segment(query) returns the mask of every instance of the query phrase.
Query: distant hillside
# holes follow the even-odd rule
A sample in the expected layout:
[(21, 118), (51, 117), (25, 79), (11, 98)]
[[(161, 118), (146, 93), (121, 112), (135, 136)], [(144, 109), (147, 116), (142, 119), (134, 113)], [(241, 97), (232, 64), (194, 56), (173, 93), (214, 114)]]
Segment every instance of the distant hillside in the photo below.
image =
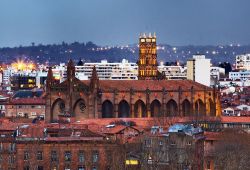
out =
[[(106, 46), (104, 47), (98, 46), (92, 42), (82, 43), (77, 42), (69, 44), (62, 42), (64, 43), (59, 44), (47, 45), (37, 45), (33, 44), (30, 46), (10, 48), (0, 48), (0, 61), (5, 63), (9, 63), (19, 58), (30, 60), (34, 61), (38, 63), (42, 63), (49, 62), (50, 64), (54, 64), (67, 61), (71, 58), (77, 61), (81, 59), (85, 62), (98, 62), (103, 59), (106, 59), (111, 62), (116, 62), (120, 61), (124, 58), (128, 59), (129, 61), (136, 62), (138, 57), (138, 49), (137, 45), (122, 46), (118, 46), (110, 47)], [(158, 60), (160, 61), (169, 62), (178, 60), (182, 63), (186, 62), (187, 59), (192, 57), (192, 55), (197, 53), (204, 54), (210, 59), (211, 57), (212, 63), (224, 62), (225, 61), (233, 63), (237, 54), (250, 53), (250, 45), (242, 46), (236, 45), (214, 46), (173, 46), (164, 44), (160, 44), (158, 48)]]

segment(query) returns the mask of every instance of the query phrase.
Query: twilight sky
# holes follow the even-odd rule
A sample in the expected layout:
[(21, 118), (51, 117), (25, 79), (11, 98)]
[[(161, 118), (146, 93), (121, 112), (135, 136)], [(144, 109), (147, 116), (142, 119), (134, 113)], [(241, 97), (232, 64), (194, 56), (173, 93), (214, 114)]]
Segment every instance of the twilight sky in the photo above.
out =
[(92, 41), (99, 45), (123, 45), (137, 43), (139, 32), (156, 32), (158, 39), (158, 43), (166, 43), (172, 45), (211, 45), (237, 43), (244, 44), (250, 44), (250, 0), (0, 0), (0, 47), (10, 47), (22, 45), (30, 45), (32, 42), (46, 44), (51, 43), (72, 42), (76, 41), (83, 42)]

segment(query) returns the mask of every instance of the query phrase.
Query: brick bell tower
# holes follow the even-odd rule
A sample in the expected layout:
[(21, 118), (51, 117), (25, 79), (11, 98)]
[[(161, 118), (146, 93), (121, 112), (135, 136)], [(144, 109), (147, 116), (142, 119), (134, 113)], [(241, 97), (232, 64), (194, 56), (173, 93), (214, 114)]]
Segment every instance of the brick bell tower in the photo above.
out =
[(138, 79), (141, 80), (153, 80), (157, 79), (158, 70), (157, 69), (157, 54), (156, 37), (155, 32), (153, 36), (152, 36), (150, 32), (149, 35), (144, 34), (139, 36), (139, 51), (138, 70)]

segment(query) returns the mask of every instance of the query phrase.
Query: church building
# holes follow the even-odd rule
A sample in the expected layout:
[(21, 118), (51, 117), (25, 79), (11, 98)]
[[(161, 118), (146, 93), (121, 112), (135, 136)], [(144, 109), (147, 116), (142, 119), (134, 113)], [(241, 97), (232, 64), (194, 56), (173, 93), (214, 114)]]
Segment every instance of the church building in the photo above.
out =
[(190, 80), (165, 80), (160, 78), (157, 68), (157, 60), (156, 35), (144, 35), (139, 37), (138, 80), (99, 80), (95, 67), (93, 67), (92, 76), (90, 80), (81, 81), (75, 77), (75, 67), (72, 60), (69, 61), (67, 68), (67, 79), (63, 82), (58, 84), (54, 80), (51, 67), (49, 70), (46, 85), (46, 111), (45, 116), (46, 122), (57, 122), (60, 116), (71, 117), (77, 120), (92, 118), (139, 118), (162, 117), (209, 116), (219, 116), (221, 112), (220, 107), (219, 93), (215, 88), (211, 88)]

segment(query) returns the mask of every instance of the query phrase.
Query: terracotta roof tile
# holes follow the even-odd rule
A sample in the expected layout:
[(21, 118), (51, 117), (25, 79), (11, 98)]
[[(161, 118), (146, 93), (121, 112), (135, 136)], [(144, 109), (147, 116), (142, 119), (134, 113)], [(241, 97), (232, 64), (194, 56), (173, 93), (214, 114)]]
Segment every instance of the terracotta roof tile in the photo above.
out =
[(250, 115), (249, 117), (245, 116), (244, 117), (242, 116), (221, 116), (221, 122), (224, 123), (249, 123), (250, 125)]
[(41, 98), (20, 98), (18, 99), (14, 99), (10, 100), (10, 104), (22, 104), (20, 105), (24, 104), (28, 105), (31, 104), (29, 105), (33, 104), (35, 105), (37, 104), (41, 105), (45, 105), (45, 99)]
[[(205, 88), (212, 90), (211, 89), (211, 88), (198, 83), (190, 80), (144, 80), (123, 80), (117, 81), (119, 80), (101, 80), (99, 81), (100, 87), (101, 89), (106, 90), (112, 90), (117, 89), (121, 91), (127, 91), (131, 89), (131, 88), (135, 90), (146, 90), (148, 87), (148, 89), (157, 90), (161, 90), (164, 88), (167, 90), (178, 90), (179, 86), (180, 87), (184, 90), (190, 90), (192, 86), (193, 86), (195, 90), (202, 90)], [(87, 79), (86, 81), (82, 81), (83, 83), (88, 84), (89, 84), (89, 81)]]

